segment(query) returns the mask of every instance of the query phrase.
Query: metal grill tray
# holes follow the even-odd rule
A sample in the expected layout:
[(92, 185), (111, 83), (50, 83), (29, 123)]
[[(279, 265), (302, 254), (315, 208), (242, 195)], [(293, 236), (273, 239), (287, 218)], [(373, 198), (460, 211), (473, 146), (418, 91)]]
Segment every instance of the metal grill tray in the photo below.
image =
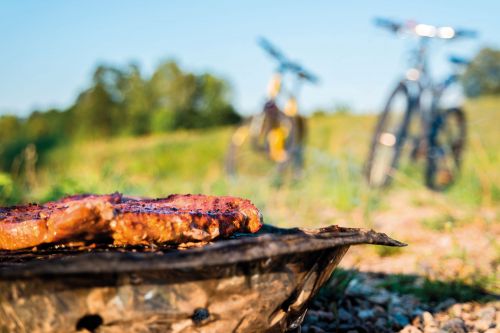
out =
[(0, 251), (0, 332), (70, 332), (82, 329), (95, 332), (280, 332), (298, 329), (307, 309), (307, 304), (329, 277), (351, 245), (368, 244), (399, 246), (403, 244), (377, 232), (333, 226), (319, 229), (283, 229), (265, 225), (257, 234), (240, 234), (199, 247), (183, 249), (167, 246), (150, 248), (101, 246), (81, 249), (48, 247), (30, 251)]

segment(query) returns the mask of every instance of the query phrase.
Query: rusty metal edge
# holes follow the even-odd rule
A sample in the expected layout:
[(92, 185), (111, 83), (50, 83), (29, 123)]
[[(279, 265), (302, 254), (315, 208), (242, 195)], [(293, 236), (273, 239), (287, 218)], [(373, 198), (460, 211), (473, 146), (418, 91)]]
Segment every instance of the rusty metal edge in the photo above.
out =
[(33, 260), (21, 263), (10, 263), (0, 262), (0, 279), (7, 279), (28, 277), (42, 275), (85, 274), (120, 273), (137, 271), (194, 269), (239, 263), (289, 254), (323, 250), (339, 246), (347, 246), (361, 244), (370, 244), (401, 247), (407, 245), (389, 237), (385, 234), (369, 230), (350, 228), (342, 228), (335, 226), (319, 229), (283, 229), (265, 225), (265, 231), (260, 235), (236, 239), (219, 240), (203, 247), (162, 253), (152, 252), (92, 252), (70, 255), (60, 258), (41, 260)]

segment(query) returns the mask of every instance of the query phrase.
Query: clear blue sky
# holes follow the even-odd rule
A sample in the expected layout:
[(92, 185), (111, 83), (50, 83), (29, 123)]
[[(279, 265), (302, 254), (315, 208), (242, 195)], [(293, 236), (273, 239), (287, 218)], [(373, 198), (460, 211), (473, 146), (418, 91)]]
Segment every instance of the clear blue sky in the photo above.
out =
[(274, 65), (256, 45), (256, 36), (265, 35), (287, 54), (318, 74), (322, 80), (321, 86), (304, 88), (300, 101), (304, 109), (311, 109), (319, 106), (328, 107), (336, 103), (347, 103), (361, 111), (376, 110), (382, 103), (390, 88), (404, 68), (407, 52), (412, 44), (407, 40), (400, 40), (372, 26), (372, 19), (376, 16), (416, 20), (431, 24), (448, 25), (478, 29), (481, 38), (474, 41), (465, 41), (437, 47), (433, 67), (438, 77), (446, 71), (445, 55), (454, 51), (466, 56), (473, 55), (482, 45), (500, 47), (500, 1), (491, 0), (461, 1), (354, 1), (154, 1), (81, 1), (55, 0), (51, 1), (3, 1), (0, 5), (0, 113), (26, 114), (34, 108), (65, 107), (70, 105), (80, 90), (88, 85), (94, 67), (97, 63), (124, 64), (130, 61), (137, 61), (147, 74), (164, 58), (177, 58), (184, 68), (196, 71), (212, 71), (228, 79), (234, 85), (234, 102), (240, 111), (248, 113), (257, 110), (264, 96), (267, 80)]

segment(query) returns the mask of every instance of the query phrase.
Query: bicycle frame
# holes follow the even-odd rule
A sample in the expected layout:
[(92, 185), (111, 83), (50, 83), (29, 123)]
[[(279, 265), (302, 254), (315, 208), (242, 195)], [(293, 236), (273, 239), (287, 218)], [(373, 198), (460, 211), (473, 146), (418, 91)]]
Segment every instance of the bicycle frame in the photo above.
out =
[[(443, 94), (450, 86), (458, 81), (458, 74), (456, 70), (451, 74), (442, 82), (435, 83), (429, 72), (428, 59), (428, 54), (429, 44), (433, 37), (425, 36), (418, 36), (418, 46), (412, 52), (412, 63), (406, 73), (405, 78), (400, 81), (400, 84), (404, 84), (408, 90), (410, 101), (410, 109), (412, 114), (415, 112), (419, 113), (423, 130), (420, 138), (425, 139), (428, 135), (429, 129), (433, 120), (438, 115), (439, 109), (438, 105)], [(429, 93), (430, 101), (423, 101), (424, 95)]]
[[(457, 73), (453, 73), (444, 81), (435, 83), (429, 73), (428, 64), (428, 54), (430, 41), (436, 38), (449, 40), (459, 37), (469, 37), (476, 34), (470, 31), (460, 30), (449, 27), (438, 27), (410, 22), (403, 24), (387, 20), (378, 20), (376, 24), (394, 33), (411, 35), (418, 38), (417, 46), (412, 50), (412, 61), (403, 79), (398, 84), (388, 99), (383, 111), (379, 117), (371, 143), (366, 168), (367, 177), (370, 184), (376, 186), (385, 186), (390, 183), (393, 173), (398, 167), (399, 160), (406, 145), (410, 143), (412, 160), (424, 153), (427, 158), (426, 183), (429, 187), (436, 189), (445, 186), (436, 181), (437, 171), (445, 170), (453, 178), (452, 171), (440, 167), (439, 162), (444, 160), (441, 156), (450, 156), (443, 153), (446, 144), (438, 135), (447, 123), (447, 119), (455, 119), (461, 134), (465, 133), (464, 127), (465, 119), (461, 108), (441, 108), (442, 96), (453, 83), (457, 82)], [(457, 140), (450, 141), (457, 161), (463, 145), (463, 135)], [(413, 128), (415, 112), (419, 114), (421, 127), (419, 131)], [(454, 60), (454, 64), (464, 64), (462, 60)], [(399, 105), (398, 101), (404, 101), (404, 105)], [(398, 110), (398, 105), (403, 107)]]

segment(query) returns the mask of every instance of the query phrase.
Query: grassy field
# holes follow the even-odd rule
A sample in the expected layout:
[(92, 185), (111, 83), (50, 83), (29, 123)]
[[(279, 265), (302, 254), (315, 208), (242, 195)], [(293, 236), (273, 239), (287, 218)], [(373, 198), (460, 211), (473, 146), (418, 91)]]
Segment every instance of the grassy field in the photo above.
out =
[[(309, 139), (306, 159), (307, 167), (303, 179), (294, 185), (278, 189), (271, 187), (269, 177), (247, 177), (243, 175), (237, 179), (227, 179), (223, 169), (223, 161), (232, 128), (222, 128), (204, 132), (186, 131), (156, 136), (133, 138), (122, 138), (69, 145), (55, 150), (40, 163), (35, 185), (24, 197), (29, 200), (45, 200), (55, 198), (65, 193), (77, 191), (108, 192), (117, 190), (132, 194), (158, 196), (174, 192), (198, 192), (218, 194), (233, 194), (249, 197), (266, 208), (269, 217), (274, 216), (276, 207), (299, 207), (303, 215), (300, 224), (315, 224), (314, 207), (324, 206), (345, 211), (352, 210), (364, 205), (373, 206), (374, 197), (383, 203), (384, 193), (374, 193), (365, 187), (360, 173), (375, 119), (372, 115), (348, 115), (314, 116), (309, 123)], [(450, 202), (475, 208), (486, 205), (493, 206), (500, 201), (500, 176), (499, 167), (500, 137), (498, 125), (500, 121), (500, 100), (484, 99), (468, 103), (469, 136), (463, 174), (456, 186), (441, 196)], [(392, 191), (404, 188), (426, 193), (420, 173), (399, 173)], [(273, 223), (287, 224), (290, 217), (285, 215), (282, 219), (271, 218)]]
[[(223, 128), (200, 132), (186, 131), (146, 137), (120, 138), (93, 142), (73, 143), (55, 150), (37, 162), (39, 166), (28, 187), (21, 188), (17, 201), (43, 201), (57, 198), (65, 194), (79, 192), (93, 192), (102, 193), (118, 191), (131, 195), (162, 196), (172, 193), (185, 193), (228, 194), (250, 198), (263, 212), (267, 223), (282, 226), (304, 226), (313, 227), (334, 224), (347, 226), (372, 227), (381, 230), (418, 247), (392, 251), (381, 248), (354, 254), (347, 262), (356, 265), (360, 259), (372, 256), (375, 261), (365, 260), (364, 263), (383, 262), (387, 258), (392, 265), (399, 265), (406, 260), (404, 254), (424, 252), (429, 248), (426, 239), (441, 239), (442, 235), (452, 235), (452, 241), (447, 247), (446, 258), (461, 260), (458, 277), (488, 280), (488, 286), (492, 287), (491, 279), (498, 273), (499, 252), (498, 237), (500, 190), (500, 99), (487, 98), (468, 102), (466, 107), (469, 124), (469, 134), (463, 173), (456, 185), (446, 193), (432, 193), (422, 185), (422, 172), (398, 173), (393, 188), (382, 191), (371, 190), (364, 184), (361, 171), (376, 116), (342, 114), (319, 116), (310, 119), (305, 172), (302, 179), (278, 188), (272, 186), (271, 176), (241, 176), (234, 179), (226, 176), (223, 167), (224, 157), (233, 128)], [(471, 231), (477, 239), (487, 238), (485, 245), (489, 254), (475, 263), (476, 249), (481, 254), (483, 250), (463, 245), (461, 235), (470, 236)], [(420, 259), (415, 260), (413, 272), (420, 273)], [(0, 184), (7, 184), (6, 175), (0, 176)], [(4, 201), (13, 201), (4, 195)], [(473, 265), (472, 272), (466, 271)]]

